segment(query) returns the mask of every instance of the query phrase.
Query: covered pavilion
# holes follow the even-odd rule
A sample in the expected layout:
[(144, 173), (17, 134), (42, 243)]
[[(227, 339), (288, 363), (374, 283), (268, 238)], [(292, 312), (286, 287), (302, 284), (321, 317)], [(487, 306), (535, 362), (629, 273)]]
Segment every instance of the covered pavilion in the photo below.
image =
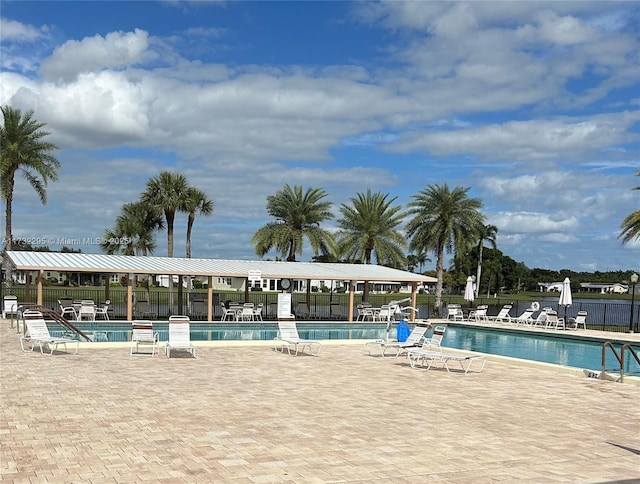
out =
[[(46, 271), (116, 274), (128, 274), (127, 301), (127, 319), (132, 321), (133, 311), (133, 275), (160, 275), (177, 276), (181, 282), (184, 277), (207, 276), (208, 282), (207, 320), (212, 320), (213, 312), (212, 277), (261, 278), (307, 280), (325, 280), (346, 281), (348, 285), (349, 300), (348, 321), (353, 320), (354, 292), (357, 281), (382, 282), (386, 281), (408, 283), (411, 287), (411, 305), (415, 307), (418, 284), (433, 283), (437, 280), (432, 277), (373, 264), (363, 264), (237, 260), (187, 258), (70, 253), (20, 251), (7, 251), (6, 255), (15, 270), (36, 273), (37, 295), (37, 304), (42, 304), (44, 275)], [(178, 283), (178, 300), (182, 300), (182, 283)], [(249, 284), (245, 284), (246, 292)], [(307, 284), (308, 292), (311, 284)], [(108, 284), (104, 289), (108, 291)]]

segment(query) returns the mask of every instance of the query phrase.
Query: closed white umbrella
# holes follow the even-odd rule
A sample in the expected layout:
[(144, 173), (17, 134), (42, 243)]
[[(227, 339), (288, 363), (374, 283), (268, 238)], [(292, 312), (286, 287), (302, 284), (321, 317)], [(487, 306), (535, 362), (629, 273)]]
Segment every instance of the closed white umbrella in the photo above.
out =
[(563, 281), (559, 299), (559, 306), (564, 306), (565, 310), (564, 318), (566, 323), (566, 319), (567, 307), (572, 306), (572, 296), (571, 291), (570, 280), (568, 277)]
[(469, 302), (470, 303), (474, 301), (474, 288), (473, 279), (470, 275), (467, 279), (465, 289), (464, 296), (464, 300)]

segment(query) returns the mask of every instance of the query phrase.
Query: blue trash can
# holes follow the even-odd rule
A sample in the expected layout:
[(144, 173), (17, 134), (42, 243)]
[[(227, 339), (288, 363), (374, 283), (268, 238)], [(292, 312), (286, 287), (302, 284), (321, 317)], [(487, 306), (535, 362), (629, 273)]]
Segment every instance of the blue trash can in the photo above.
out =
[(400, 342), (404, 342), (407, 340), (410, 333), (410, 329), (406, 321), (404, 319), (399, 322), (399, 323), (397, 327), (397, 340)]

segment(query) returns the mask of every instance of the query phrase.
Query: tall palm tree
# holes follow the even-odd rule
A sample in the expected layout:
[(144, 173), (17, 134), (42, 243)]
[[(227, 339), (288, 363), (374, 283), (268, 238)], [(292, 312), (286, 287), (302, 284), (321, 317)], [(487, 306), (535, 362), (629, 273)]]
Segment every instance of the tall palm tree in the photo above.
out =
[[(0, 108), (2, 112), (4, 122), (0, 129), (0, 193), (5, 204), (5, 231), (4, 250), (13, 250), (12, 223), (12, 207), (15, 185), (15, 177), (18, 172), (23, 176), (37, 193), (43, 205), (46, 204), (47, 198), (46, 188), (49, 181), (57, 181), (60, 163), (51, 153), (58, 148), (55, 144), (42, 140), (51, 133), (41, 129), (46, 125), (33, 119), (34, 112), (30, 110), (23, 114), (19, 109), (5, 105)], [(11, 287), (12, 275), (11, 265), (5, 257), (5, 268), (7, 279), (7, 285)]]
[[(352, 205), (342, 204), (339, 209), (342, 216), (338, 221), (338, 252), (349, 260), (360, 260), (370, 265), (374, 256), (378, 264), (386, 265), (394, 267), (406, 266), (407, 260), (404, 254), (406, 243), (404, 236), (396, 229), (402, 222), (404, 217), (401, 206), (393, 204), (398, 197), (388, 198), (389, 194), (375, 193), (368, 189), (366, 193), (358, 193), (355, 198), (350, 198)], [(369, 282), (365, 281), (363, 300), (368, 300)]]
[[(167, 236), (167, 253), (168, 257), (173, 257), (174, 247), (174, 223), (176, 212), (186, 212), (187, 208), (186, 201), (189, 189), (189, 185), (185, 176), (168, 171), (163, 171), (158, 176), (147, 181), (146, 188), (141, 197), (142, 202), (146, 204), (150, 210), (159, 210), (163, 212), (166, 220)], [(173, 315), (174, 305), (173, 282), (173, 275), (169, 273), (168, 277), (169, 299), (169, 313)], [(182, 314), (181, 301), (179, 301), (178, 314)]]
[(149, 179), (146, 184), (146, 188), (142, 195), (141, 200), (151, 209), (156, 209), (161, 210), (164, 214), (166, 222), (167, 234), (167, 253), (168, 257), (173, 257), (174, 235), (174, 222), (176, 212), (183, 212), (187, 211), (187, 206), (186, 201), (188, 197), (189, 187), (186, 177), (183, 175), (167, 171), (160, 173), (157, 177)]
[(327, 255), (336, 252), (336, 244), (332, 235), (329, 231), (320, 228), (321, 223), (334, 217), (330, 210), (332, 203), (322, 200), (329, 195), (321, 188), (308, 188), (304, 194), (301, 186), (290, 187), (287, 183), (283, 189), (267, 197), (267, 212), (276, 219), (257, 230), (252, 239), (257, 254), (262, 257), (272, 249), (276, 249), (288, 261), (296, 261), (296, 255), (301, 255), (303, 251), (303, 240), (306, 236), (315, 254)]
[(436, 312), (440, 308), (442, 297), (445, 249), (450, 254), (454, 248), (469, 246), (471, 240), (476, 240), (476, 235), (486, 219), (480, 211), (482, 204), (480, 199), (468, 197), (469, 188), (456, 187), (451, 191), (446, 183), (442, 185), (432, 184), (412, 197), (413, 201), (409, 203), (409, 209), (408, 214), (413, 216), (406, 226), (408, 236), (411, 238), (410, 248), (419, 252), (435, 251), (436, 257), (436, 272), (437, 276), (436, 293)]
[(199, 214), (207, 216), (213, 214), (214, 203), (204, 192), (194, 187), (190, 187), (187, 191), (185, 202), (185, 209), (188, 214), (188, 219), (186, 237), (186, 257), (191, 259), (191, 234), (193, 225), (195, 221), (196, 214)]
[[(619, 236), (622, 240), (622, 243), (625, 244), (635, 239), (640, 239), (640, 210), (637, 210), (626, 216), (621, 225), (622, 230)], [(640, 169), (639, 169), (635, 176), (640, 176)], [(634, 190), (640, 190), (640, 186), (634, 188)]]
[(492, 248), (496, 250), (496, 239), (498, 228), (493, 225), (489, 224), (487, 225), (483, 225), (478, 236), (478, 262), (476, 278), (475, 297), (478, 297), (479, 293), (481, 274), (482, 270), (483, 254), (484, 242), (486, 241), (490, 243)]
[(57, 181), (60, 162), (50, 153), (58, 148), (57, 146), (42, 139), (51, 133), (41, 130), (46, 124), (37, 122), (33, 117), (34, 112), (30, 110), (23, 115), (20, 110), (6, 105), (0, 108), (3, 114), (4, 124), (0, 128), (0, 191), (6, 208), (5, 219), (5, 249), (12, 250), (12, 206), (15, 184), (15, 176), (18, 172), (23, 176), (37, 193), (43, 205), (47, 203), (46, 187), (49, 181)]

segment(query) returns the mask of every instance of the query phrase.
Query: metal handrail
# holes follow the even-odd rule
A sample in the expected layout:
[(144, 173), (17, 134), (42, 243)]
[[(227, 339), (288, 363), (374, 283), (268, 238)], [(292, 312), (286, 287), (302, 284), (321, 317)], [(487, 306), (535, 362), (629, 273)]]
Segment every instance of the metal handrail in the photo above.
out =
[[(35, 304), (27, 303), (25, 306), (24, 310), (32, 310), (41, 312), (43, 316), (48, 316), (62, 326), (88, 341), (92, 341), (90, 337), (57, 312), (47, 307)], [(18, 332), (19, 330), (19, 322), (18, 324)]]
[[(635, 359), (639, 366), (640, 366), (640, 359), (630, 343), (626, 343), (622, 345), (621, 350), (621, 354), (623, 367), (624, 367), (625, 351), (626, 350), (628, 350), (631, 356)], [(626, 373), (629, 375), (637, 374), (640, 373), (640, 370), (632, 372), (630, 372)], [(622, 382), (622, 378), (621, 376), (621, 380)]]
[[(623, 382), (625, 374), (625, 350), (627, 350), (640, 367), (640, 358), (630, 343), (622, 343), (619, 354), (611, 341), (603, 342), (602, 349), (602, 370), (600, 375), (600, 379), (603, 379), (607, 371), (619, 371), (620, 375), (616, 381)], [(619, 368), (606, 369), (606, 348), (610, 348), (619, 363)], [(639, 371), (629, 372), (626, 375), (631, 375), (640, 373), (640, 369)]]
[[(607, 371), (619, 370), (621, 376), (616, 381), (622, 382), (624, 374), (624, 357), (619, 354), (611, 341), (607, 341), (602, 344), (602, 350), (601, 363), (602, 369), (600, 375), (600, 379), (604, 379), (604, 377)], [(617, 360), (619, 364), (619, 368), (606, 369), (606, 349), (610, 348)]]

